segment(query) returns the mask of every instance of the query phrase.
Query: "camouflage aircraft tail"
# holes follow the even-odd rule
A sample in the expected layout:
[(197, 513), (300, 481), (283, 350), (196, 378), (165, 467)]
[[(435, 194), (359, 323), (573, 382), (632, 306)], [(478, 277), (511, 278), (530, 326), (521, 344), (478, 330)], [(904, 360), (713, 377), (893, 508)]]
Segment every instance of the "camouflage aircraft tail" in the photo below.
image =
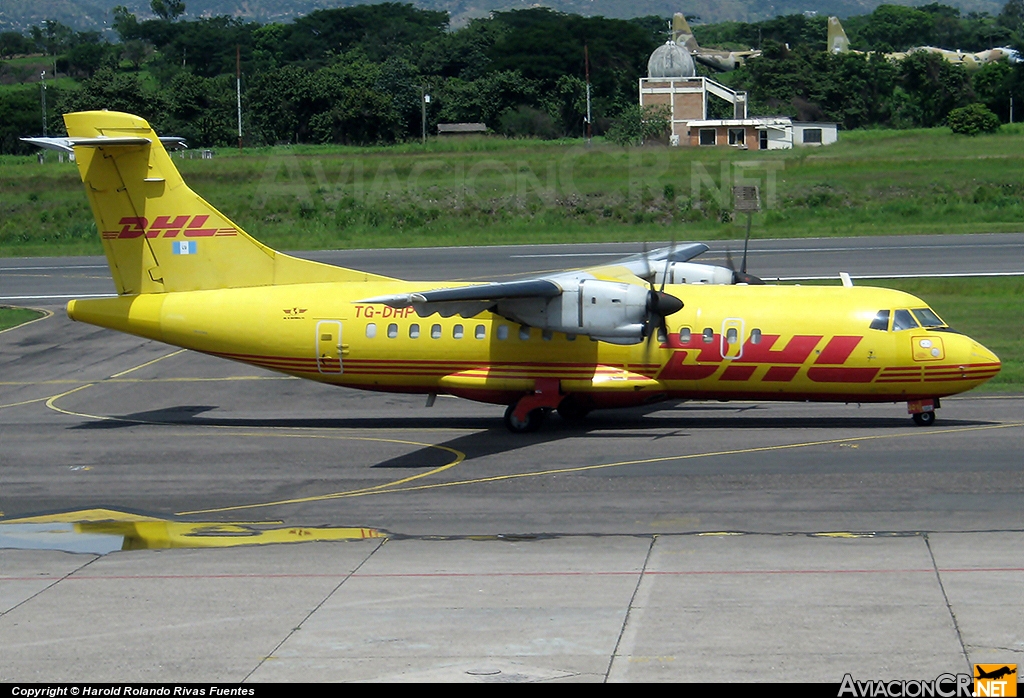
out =
[(829, 16), (827, 26), (827, 49), (829, 53), (836, 54), (846, 53), (850, 50), (849, 46), (850, 42), (838, 18), (833, 16)]
[(118, 294), (128, 295), (316, 282), (359, 281), (386, 278), (296, 258), (278, 252), (255, 240), (186, 185), (154, 130), (140, 117), (108, 110), (65, 114), (65, 123)]
[(699, 47), (694, 35), (685, 17), (682, 13), (675, 13), (672, 22), (672, 41), (685, 48), (692, 53), (697, 50)]

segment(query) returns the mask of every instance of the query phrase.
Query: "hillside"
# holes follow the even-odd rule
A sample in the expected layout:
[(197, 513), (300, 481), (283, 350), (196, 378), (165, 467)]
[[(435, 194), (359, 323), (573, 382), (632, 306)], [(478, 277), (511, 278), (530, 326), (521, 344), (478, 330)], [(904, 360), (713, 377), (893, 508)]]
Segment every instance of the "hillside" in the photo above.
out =
[[(620, 0), (481, 0), (416, 0), (412, 4), (422, 9), (447, 11), (451, 17), (453, 26), (460, 26), (474, 18), (486, 16), (492, 10), (518, 9), (543, 5), (568, 13), (616, 18), (626, 18), (653, 15), (667, 17), (678, 11), (700, 16), (702, 22), (743, 21), (758, 21), (776, 16), (809, 11), (842, 17), (869, 13), (880, 4), (880, 0), (633, 0), (627, 3)], [(54, 19), (79, 30), (100, 30), (110, 26), (112, 7), (123, 4), (143, 19), (151, 16), (148, 0), (4, 0), (0, 7), (0, 31), (23, 31), (48, 19)], [(228, 15), (259, 22), (286, 21), (317, 9), (367, 4), (367, 0), (187, 0), (185, 19), (207, 16)], [(965, 12), (974, 11), (998, 14), (1004, 4), (996, 0), (953, 0), (947, 3)], [(889, 4), (922, 5), (928, 2), (919, 0)]]

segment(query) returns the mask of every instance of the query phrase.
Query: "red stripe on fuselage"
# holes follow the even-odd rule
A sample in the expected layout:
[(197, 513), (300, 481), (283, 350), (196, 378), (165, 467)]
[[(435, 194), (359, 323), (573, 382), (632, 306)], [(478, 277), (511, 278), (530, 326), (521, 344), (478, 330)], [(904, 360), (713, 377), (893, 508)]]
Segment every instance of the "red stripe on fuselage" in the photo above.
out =
[(815, 361), (815, 364), (844, 364), (849, 357), (853, 350), (864, 337), (859, 336), (834, 336), (830, 340)]

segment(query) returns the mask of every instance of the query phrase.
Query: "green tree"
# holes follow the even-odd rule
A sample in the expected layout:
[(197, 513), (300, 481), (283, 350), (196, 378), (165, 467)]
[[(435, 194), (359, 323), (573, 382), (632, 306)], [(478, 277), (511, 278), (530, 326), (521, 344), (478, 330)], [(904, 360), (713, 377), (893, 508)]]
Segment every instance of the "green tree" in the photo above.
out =
[(145, 41), (137, 39), (133, 39), (124, 42), (121, 51), (121, 58), (130, 62), (137, 73), (142, 64), (147, 58), (153, 54), (154, 48), (151, 44)]
[(185, 12), (186, 7), (184, 0), (151, 0), (150, 8), (156, 16), (165, 21), (174, 21)]
[(114, 7), (112, 10), (113, 19), (112, 26), (115, 31), (123, 42), (140, 38), (140, 25), (135, 15), (129, 11), (127, 7), (120, 5)]
[(142, 82), (137, 74), (118, 73), (107, 66), (97, 71), (91, 78), (84, 80), (78, 88), (60, 91), (57, 106), (60, 113), (89, 110), (104, 110), (121, 111), (136, 114), (148, 120), (158, 132), (163, 131), (167, 112), (165, 99), (158, 93), (144, 89)]
[(621, 146), (640, 145), (646, 141), (660, 138), (668, 132), (670, 125), (670, 108), (662, 105), (641, 107), (637, 105), (630, 105), (621, 111), (606, 135), (608, 139)]
[(167, 128), (176, 135), (184, 137), (194, 146), (230, 145), (237, 140), (237, 120), (234, 85), (226, 76), (218, 78), (205, 78), (184, 71), (175, 76), (165, 94), (168, 115)]
[(1000, 127), (1000, 122), (998, 117), (984, 105), (979, 103), (975, 103), (950, 111), (947, 118), (947, 124), (954, 133), (973, 136), (983, 133), (991, 133), (997, 131)]
[(13, 31), (8, 31), (4, 32), (0, 32), (0, 57), (7, 58), (20, 54), (31, 53), (33, 45), (32, 41), (20, 33)]
[(28, 135), (41, 133), (41, 107), (38, 87), (34, 85), (27, 87), (17, 87), (0, 90), (0, 153), (9, 154), (30, 154), (35, 148), (19, 140), (20, 138)]

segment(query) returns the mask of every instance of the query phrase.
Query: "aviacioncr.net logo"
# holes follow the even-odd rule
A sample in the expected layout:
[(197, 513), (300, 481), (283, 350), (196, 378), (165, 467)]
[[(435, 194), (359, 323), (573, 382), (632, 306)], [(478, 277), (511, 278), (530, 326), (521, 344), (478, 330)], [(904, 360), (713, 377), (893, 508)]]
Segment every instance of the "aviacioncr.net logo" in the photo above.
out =
[(839, 698), (846, 696), (856, 698), (973, 698), (972, 685), (972, 676), (968, 674), (958, 674), (944, 673), (932, 680), (908, 680), (904, 679), (886, 680), (855, 680), (850, 673), (844, 675), (838, 695)]

